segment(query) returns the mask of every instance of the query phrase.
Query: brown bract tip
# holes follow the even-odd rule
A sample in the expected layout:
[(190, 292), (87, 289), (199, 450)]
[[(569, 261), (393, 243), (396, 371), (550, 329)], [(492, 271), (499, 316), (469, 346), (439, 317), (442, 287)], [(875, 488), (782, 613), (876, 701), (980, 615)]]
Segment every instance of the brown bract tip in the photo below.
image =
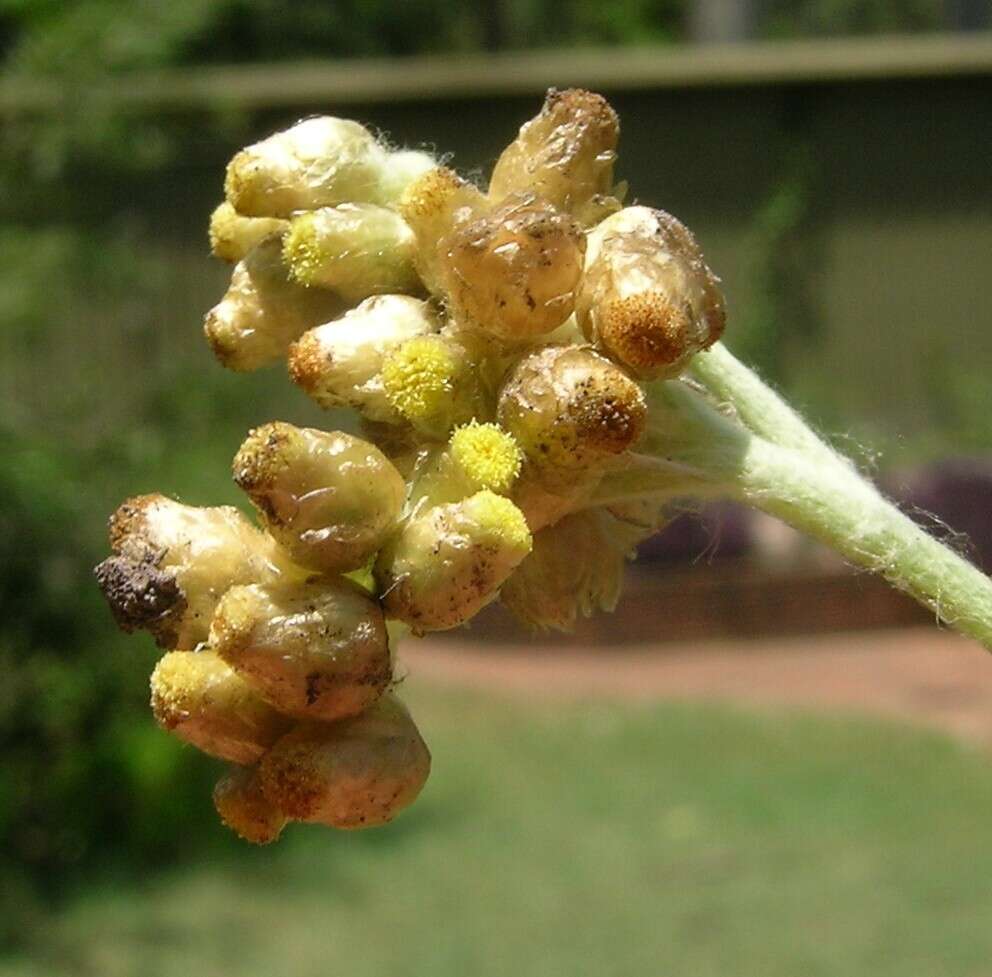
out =
[(692, 341), (692, 314), (690, 309), (672, 302), (667, 294), (661, 291), (645, 291), (622, 298), (611, 299), (599, 310), (597, 326), (600, 338), (607, 350), (625, 364), (637, 371), (650, 372), (667, 365), (675, 363), (689, 352)]
[(308, 332), (290, 346), (288, 357), (288, 369), (292, 381), (310, 395), (319, 387), (322, 377), (330, 365), (329, 355), (322, 349), (319, 339), (313, 334)]
[(138, 561), (114, 555), (96, 566), (94, 573), (118, 626), (127, 633), (143, 629), (151, 632), (160, 646), (167, 647), (176, 641), (178, 624), (187, 606), (186, 597), (172, 572), (158, 569), (151, 558)]

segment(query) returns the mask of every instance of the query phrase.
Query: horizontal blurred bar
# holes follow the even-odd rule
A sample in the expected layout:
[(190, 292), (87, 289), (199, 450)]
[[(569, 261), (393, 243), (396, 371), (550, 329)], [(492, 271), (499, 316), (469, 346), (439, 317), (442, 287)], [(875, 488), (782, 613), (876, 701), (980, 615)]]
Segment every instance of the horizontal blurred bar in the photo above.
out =
[[(661, 47), (570, 49), (491, 54), (191, 68), (107, 76), (85, 89), (85, 95), (135, 106), (190, 108), (204, 106), (273, 107), (311, 103), (343, 104), (536, 93), (550, 86), (581, 85), (609, 90), (804, 83), (880, 78), (909, 78), (992, 74), (992, 35), (949, 35), (906, 36)], [(63, 85), (50, 81), (9, 79), (0, 83), (0, 112), (51, 110), (79, 99), (81, 82), (75, 78)]]

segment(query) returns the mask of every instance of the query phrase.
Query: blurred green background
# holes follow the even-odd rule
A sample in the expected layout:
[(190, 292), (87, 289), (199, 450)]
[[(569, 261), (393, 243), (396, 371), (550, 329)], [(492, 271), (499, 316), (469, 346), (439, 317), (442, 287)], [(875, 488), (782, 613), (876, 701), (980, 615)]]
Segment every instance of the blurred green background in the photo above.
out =
[[(147, 678), (156, 657), (150, 641), (117, 635), (89, 574), (105, 552), (104, 520), (124, 497), (156, 489), (196, 504), (239, 503), (227, 464), (249, 427), (273, 418), (331, 426), (276, 370), (240, 378), (216, 366), (199, 332), (203, 313), (222, 295), (229, 269), (209, 260), (204, 233), (230, 154), (258, 136), (316, 110), (356, 117), (402, 144), (435, 146), (464, 171), (483, 173), (538, 103), (555, 65), (567, 66), (569, 84), (593, 77), (624, 122), (618, 176), (630, 181), (632, 198), (669, 209), (694, 229), (729, 294), (730, 345), (805, 407), (818, 425), (869, 463), (891, 467), (990, 454), (992, 190), (988, 166), (992, 56), (966, 44), (988, 38), (989, 4), (975, 0), (499, 0), (475, 4), (379, 0), (0, 0), (0, 664), (0, 944), (0, 974), (314, 974), (337, 970), (359, 975), (617, 974), (987, 975), (991, 952), (992, 769), (985, 758), (928, 733), (839, 719), (767, 717), (714, 706), (571, 705), (541, 711), (478, 694), (468, 700), (410, 681), (412, 702), (437, 758), (424, 799), (395, 826), (364, 836), (295, 831), (273, 851), (247, 851), (218, 827), (209, 799), (214, 766), (157, 731), (147, 713)], [(389, 84), (299, 86), (299, 72), (372, 57)], [(466, 90), (428, 81), (462, 63)], [(695, 51), (715, 65), (711, 75), (691, 69)], [(901, 68), (876, 71), (894, 49)], [(650, 65), (631, 82), (625, 64)]]

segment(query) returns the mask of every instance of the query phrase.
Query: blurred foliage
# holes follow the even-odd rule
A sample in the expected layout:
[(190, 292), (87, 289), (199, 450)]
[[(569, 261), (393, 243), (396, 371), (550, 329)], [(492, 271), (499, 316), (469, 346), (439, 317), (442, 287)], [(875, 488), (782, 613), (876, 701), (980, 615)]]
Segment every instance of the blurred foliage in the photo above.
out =
[(766, 378), (779, 385), (785, 381), (789, 356), (798, 348), (810, 350), (822, 335), (823, 317), (818, 307), (816, 289), (818, 270), (822, 263), (817, 233), (817, 216), (814, 209), (818, 168), (811, 148), (799, 137), (783, 153), (780, 173), (771, 190), (752, 218), (748, 251), (749, 279), (753, 289), (751, 301), (735, 325), (735, 349)]
[(94, 473), (61, 448), (0, 429), (0, 496), (5, 500), (0, 512), (0, 665), (5, 679), (0, 688), (0, 737), (5, 755), (0, 773), (0, 931), (15, 931), (30, 905), (31, 891), (56, 891), (110, 851), (133, 869), (173, 856), (212, 823), (212, 811), (186, 802), (194, 788), (209, 792), (210, 768), (195, 751), (182, 750), (156, 730), (147, 717), (147, 675), (153, 659), (146, 641), (117, 639), (107, 626), (107, 612), (90, 578), (89, 566), (98, 558), (97, 530), (105, 521), (94, 512), (87, 490)]

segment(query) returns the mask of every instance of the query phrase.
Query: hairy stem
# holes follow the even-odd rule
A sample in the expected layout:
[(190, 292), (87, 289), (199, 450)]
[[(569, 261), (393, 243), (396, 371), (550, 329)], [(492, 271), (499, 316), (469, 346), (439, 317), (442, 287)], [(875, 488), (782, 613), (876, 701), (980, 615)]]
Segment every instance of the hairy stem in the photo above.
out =
[[(652, 462), (633, 455), (626, 470), (606, 476), (590, 502), (601, 505), (646, 495), (662, 499), (724, 495), (764, 510), (836, 549), (854, 564), (876, 572), (932, 610), (943, 622), (992, 649), (992, 580), (952, 550), (922, 530), (855, 470), (854, 466), (820, 441), (791, 408), (723, 348), (707, 352), (708, 364), (694, 371), (707, 393), (677, 382), (662, 383), (652, 393), (653, 432), (648, 437)], [(719, 409), (728, 402), (735, 410), (731, 416)]]

